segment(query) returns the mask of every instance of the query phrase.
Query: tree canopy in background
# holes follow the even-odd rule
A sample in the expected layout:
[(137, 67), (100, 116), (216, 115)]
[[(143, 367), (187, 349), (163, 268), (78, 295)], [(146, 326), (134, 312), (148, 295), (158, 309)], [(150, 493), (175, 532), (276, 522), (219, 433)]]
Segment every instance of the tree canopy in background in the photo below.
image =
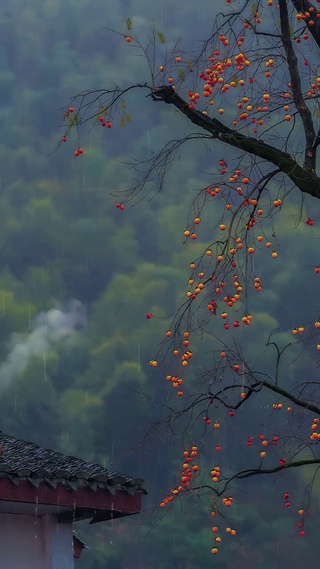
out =
[[(219, 563), (267, 567), (313, 561), (317, 553), (316, 526), (318, 482), (314, 466), (289, 470), (287, 464), (317, 458), (317, 408), (317, 399), (318, 353), (317, 305), (319, 217), (314, 206), (319, 187), (315, 162), (318, 126), (317, 35), (317, 12), (295, 2), (261, 2), (253, 5), (221, 2), (215, 9), (206, 1), (198, 14), (190, 3), (174, 22), (170, 3), (162, 2), (156, 14), (147, 2), (128, 2), (106, 7), (100, 2), (10, 2), (1, 4), (2, 56), (0, 77), (1, 163), (0, 217), (1, 427), (4, 431), (144, 477), (150, 496), (142, 518), (103, 524), (82, 532), (92, 549), (79, 562), (85, 568), (157, 567), (162, 568), (205, 566), (213, 562), (211, 549), (219, 548)], [(185, 457), (194, 465), (192, 492), (179, 489)], [(229, 482), (234, 472), (280, 468), (272, 477), (260, 475)], [(179, 497), (172, 508), (156, 508), (173, 488)], [(60, 110), (71, 95), (87, 91), (86, 98), (76, 97), (66, 109)], [(198, 456), (182, 455), (197, 447)], [(52, 152), (65, 135), (58, 152)], [(282, 357), (277, 354), (289, 344)]]

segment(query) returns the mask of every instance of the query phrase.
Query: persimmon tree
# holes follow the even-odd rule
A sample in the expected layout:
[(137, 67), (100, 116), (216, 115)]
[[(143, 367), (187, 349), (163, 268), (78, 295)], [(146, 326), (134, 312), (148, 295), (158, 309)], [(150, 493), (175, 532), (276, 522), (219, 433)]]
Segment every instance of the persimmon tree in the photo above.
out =
[[(183, 236), (185, 246), (198, 241), (202, 226), (216, 220), (210, 229), (211, 241), (191, 260), (185, 298), (174, 315), (158, 351), (150, 361), (151, 368), (162, 368), (168, 386), (177, 396), (177, 405), (173, 407), (167, 422), (189, 417), (188, 437), (191, 442), (182, 455), (181, 479), (160, 504), (161, 508), (186, 494), (207, 497), (214, 518), (223, 520), (233, 501), (232, 491), (243, 479), (310, 469), (310, 482), (314, 481), (320, 462), (320, 395), (317, 375), (320, 351), (320, 319), (316, 301), (320, 265), (311, 241), (319, 238), (317, 205), (320, 198), (320, 179), (317, 169), (317, 151), (320, 141), (320, 72), (318, 62), (320, 50), (320, 7), (306, 0), (261, 0), (253, 3), (227, 0), (225, 7), (217, 16), (210, 37), (202, 42), (198, 50), (188, 54), (179, 41), (169, 53), (163, 33), (152, 28), (145, 44), (135, 35), (133, 23), (129, 18), (120, 39), (145, 58), (147, 73), (142, 82), (85, 91), (73, 97), (64, 114), (66, 127), (62, 143), (76, 130), (78, 138), (83, 126), (112, 129), (108, 136), (117, 136), (117, 127), (127, 125), (133, 130), (134, 110), (129, 108), (132, 91), (140, 92), (142, 105), (151, 105), (154, 115), (165, 106), (175, 109), (190, 132), (178, 139), (172, 131), (172, 137), (158, 153), (137, 164), (134, 184), (119, 196), (116, 208), (123, 210), (147, 191), (165, 188), (167, 171), (184, 144), (203, 143), (215, 153), (215, 172), (207, 174), (208, 181), (190, 204), (190, 217)], [(275, 329), (269, 328), (261, 316), (257, 300), (266, 290), (260, 272), (274, 273), (286, 266), (295, 249), (281, 250), (281, 221), (287, 206), (294, 215), (298, 241), (302, 234), (310, 262), (303, 269), (314, 293), (304, 300), (313, 310), (312, 320), (296, 321), (290, 329), (281, 314), (288, 310), (285, 297), (281, 303)], [(235, 444), (244, 448), (241, 465), (229, 455), (226, 468), (219, 466), (220, 456)], [(217, 554), (221, 540), (221, 524), (214, 522), (212, 554)], [(297, 509), (298, 533), (303, 536), (307, 501)], [(204, 473), (198, 460), (204, 447), (212, 468)], [(295, 305), (302, 302), (300, 290), (289, 311), (294, 322)], [(85, 151), (78, 142), (74, 153), (78, 160)], [(298, 371), (293, 380), (286, 370), (294, 366)], [(289, 492), (284, 492), (285, 507), (290, 507)], [(226, 532), (234, 536), (237, 531), (227, 524)], [(264, 433), (257, 430), (264, 415)], [(202, 341), (208, 354), (198, 351)], [(208, 457), (208, 440), (212, 451)]]

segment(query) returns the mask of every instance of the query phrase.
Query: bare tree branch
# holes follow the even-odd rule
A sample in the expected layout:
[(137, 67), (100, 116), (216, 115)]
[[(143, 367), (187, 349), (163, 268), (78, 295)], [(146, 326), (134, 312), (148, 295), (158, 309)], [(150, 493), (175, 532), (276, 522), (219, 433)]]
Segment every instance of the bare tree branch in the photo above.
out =
[[(320, 49), (320, 21), (317, 17), (319, 10), (308, 0), (291, 0), (292, 4), (298, 13), (302, 13), (309, 12), (311, 7), (311, 12), (313, 15), (312, 19), (311, 16), (305, 20), (305, 23), (314, 40)], [(310, 25), (310, 19), (314, 23)]]
[(313, 172), (315, 172), (316, 162), (316, 151), (313, 145), (316, 137), (316, 135), (310, 110), (305, 101), (302, 93), (300, 76), (298, 68), (298, 63), (291, 39), (289, 19), (287, 4), (287, 0), (279, 0), (281, 32), (281, 39), (286, 54), (289, 73), (291, 81), (294, 102), (302, 120), (306, 141), (305, 159), (304, 164), (305, 168), (309, 169)]
[(237, 131), (226, 126), (217, 119), (208, 117), (202, 113), (191, 108), (185, 100), (177, 94), (173, 87), (169, 86), (162, 86), (157, 88), (153, 88), (152, 98), (156, 101), (162, 101), (168, 104), (172, 104), (193, 123), (205, 130), (211, 133), (213, 139), (218, 139), (245, 152), (261, 158), (277, 166), (282, 172), (288, 176), (301, 191), (319, 199), (320, 197), (320, 178), (308, 168), (300, 166), (291, 155), (275, 147), (256, 139), (242, 134)]
[(262, 384), (269, 389), (285, 397), (290, 400), (298, 406), (299, 406), (314, 412), (315, 414), (320, 415), (320, 407), (314, 404), (309, 401), (305, 401), (301, 399), (294, 396), (293, 394), (266, 380), (262, 380)]

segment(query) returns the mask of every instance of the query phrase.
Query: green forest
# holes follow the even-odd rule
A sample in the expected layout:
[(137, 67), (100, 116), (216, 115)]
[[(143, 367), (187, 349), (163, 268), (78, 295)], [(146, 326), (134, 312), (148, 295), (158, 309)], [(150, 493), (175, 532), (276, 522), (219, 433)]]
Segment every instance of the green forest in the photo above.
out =
[[(188, 50), (210, 33), (207, 14), (219, 9), (205, 0), (199, 10), (190, 2), (173, 16), (172, 3), (162, 0), (156, 6), (144, 0), (37, 0), (2, 0), (0, 8), (0, 305), (0, 429), (7, 433), (144, 479), (147, 492), (140, 515), (90, 527), (84, 522), (76, 529), (90, 549), (84, 552), (77, 566), (82, 569), (187, 569), (217, 565), (211, 554), (212, 539), (210, 509), (193, 497), (162, 512), (157, 506), (175, 484), (186, 442), (188, 429), (161, 422), (180, 403), (167, 385), (163, 371), (148, 364), (158, 351), (175, 311), (184, 299), (190, 261), (205, 249), (221, 214), (215, 206), (203, 213), (206, 223), (194, 243), (183, 238), (199, 188), (205, 186), (208, 172), (218, 171), (221, 156), (205, 145), (184, 145), (168, 172), (163, 191), (151, 184), (136, 202), (128, 202), (122, 212), (115, 206), (136, 176), (132, 163), (149, 159), (166, 141), (188, 132), (188, 125), (171, 108), (154, 104), (149, 97), (136, 105), (137, 94), (126, 102), (130, 119), (124, 126), (116, 115), (111, 129), (90, 125), (82, 130), (80, 142), (74, 132), (61, 144), (65, 130), (64, 109), (70, 98), (85, 89), (98, 89), (106, 84), (144, 81), (147, 63), (112, 29), (126, 34), (125, 22), (129, 16), (140, 34), (147, 34), (154, 22), (169, 42), (161, 50), (171, 49), (181, 35)], [(281, 495), (290, 487), (296, 506), (303, 500), (306, 482), (301, 472), (278, 478), (276, 498), (271, 479), (246, 481), (239, 490), (242, 505), (234, 509), (230, 523), (239, 528), (238, 535), (219, 557), (220, 567), (299, 568), (302, 562), (312, 563), (319, 553), (316, 518), (320, 514), (317, 490), (305, 540), (296, 538), (296, 520), (283, 506)], [(288, 329), (314, 318), (315, 304), (308, 303), (319, 280), (312, 267), (319, 251), (320, 231), (315, 222), (311, 241), (306, 226), (298, 223), (301, 196), (292, 193), (288, 206), (274, 225), (280, 260), (266, 259), (261, 273), (266, 294), (253, 305), (260, 331), (246, 331), (248, 355), (262, 351), (271, 328)], [(221, 462), (243, 462), (245, 455), (222, 430), (221, 438), (228, 451)], [(198, 337), (195, 348), (205, 370), (208, 362), (211, 339)], [(308, 363), (307, 356), (283, 372), (286, 381), (293, 381)], [(245, 412), (233, 423), (245, 440), (252, 431)], [(251, 408), (259, 429), (269, 415), (260, 420), (261, 413), (272, 401), (261, 397), (258, 408)], [(318, 369), (308, 367), (309, 378), (316, 381)], [(208, 448), (202, 458), (204, 464), (213, 462)], [(85, 152), (80, 157), (73, 156), (80, 143)], [(216, 420), (223, 420), (218, 408)]]

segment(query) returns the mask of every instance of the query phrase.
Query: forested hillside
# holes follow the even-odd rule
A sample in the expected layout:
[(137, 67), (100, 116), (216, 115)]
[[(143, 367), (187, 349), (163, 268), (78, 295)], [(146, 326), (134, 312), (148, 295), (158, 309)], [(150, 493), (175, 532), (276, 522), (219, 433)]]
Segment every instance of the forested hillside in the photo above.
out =
[[(77, 565), (84, 569), (172, 569), (206, 567), (213, 562), (210, 553), (211, 524), (207, 510), (190, 502), (184, 504), (182, 516), (179, 506), (163, 514), (153, 510), (173, 484), (184, 442), (174, 429), (152, 426), (178, 405), (159, 370), (148, 365), (169, 326), (171, 316), (184, 298), (190, 258), (201, 253), (219, 216), (215, 208), (205, 214), (210, 222), (194, 243), (185, 242), (184, 234), (191, 204), (209, 171), (218, 171), (220, 158), (207, 147), (184, 146), (168, 174), (164, 191), (158, 192), (155, 185), (142, 199), (120, 211), (115, 205), (134, 180), (133, 160), (146, 160), (167, 140), (185, 132), (185, 123), (168, 107), (156, 113), (151, 99), (146, 99), (144, 108), (127, 107), (132, 119), (123, 127), (118, 119), (110, 129), (88, 128), (83, 140), (84, 154), (75, 158), (76, 137), (60, 144), (64, 129), (62, 106), (80, 90), (99, 88), (109, 82), (143, 81), (146, 62), (128, 49), (123, 39), (109, 29), (124, 31), (129, 15), (137, 29), (148, 31), (153, 19), (172, 45), (180, 35), (203, 39), (210, 31), (205, 10), (213, 5), (205, 0), (195, 21), (195, 6), (190, 3), (173, 18), (171, 1), (162, 0), (157, 7), (144, 0), (30, 0), (2, 0), (0, 8), (0, 287), (0, 428), (5, 432), (144, 478), (149, 494), (140, 517), (89, 527), (84, 523), (79, 532), (90, 547)], [(292, 533), (293, 522), (278, 500), (273, 502), (271, 484), (266, 479), (255, 498), (251, 491), (245, 511), (235, 510), (233, 523), (247, 517), (241, 531), (250, 539), (243, 546), (241, 533), (231, 545), (239, 569), (249, 566), (270, 569), (270, 553), (274, 556), (273, 568), (283, 566), (295, 568), (315, 558), (318, 548), (315, 524), (313, 550), (299, 541), (298, 553)], [(289, 262), (277, 273), (272, 260), (266, 261), (264, 271), (266, 293), (257, 306), (260, 334), (267, 336), (271, 328), (296, 326), (297, 321), (312, 319), (302, 300), (313, 293), (315, 275), (309, 269), (319, 245), (320, 231), (315, 227), (314, 240), (305, 247), (305, 230), (303, 226)], [(298, 196), (292, 196), (292, 204), (275, 227), (284, 255), (290, 251), (292, 232), (297, 220)], [(210, 339), (199, 340), (195, 349), (202, 354), (203, 370), (207, 363)], [(230, 453), (224, 458), (226, 469), (230, 456), (240, 461), (239, 450), (227, 439), (223, 440)], [(248, 335), (247, 352), (256, 353), (260, 340), (253, 331)], [(265, 519), (257, 518), (255, 501), (265, 500)], [(234, 426), (250, 434), (245, 415), (238, 418)], [(297, 502), (305, 487), (297, 474), (294, 481)], [(233, 566), (233, 555), (220, 555), (225, 568)], [(290, 299), (301, 290), (301, 303), (292, 308)], [(300, 360), (292, 369), (292, 375), (300, 373), (304, 362)], [(161, 121), (166, 113), (172, 120)]]

